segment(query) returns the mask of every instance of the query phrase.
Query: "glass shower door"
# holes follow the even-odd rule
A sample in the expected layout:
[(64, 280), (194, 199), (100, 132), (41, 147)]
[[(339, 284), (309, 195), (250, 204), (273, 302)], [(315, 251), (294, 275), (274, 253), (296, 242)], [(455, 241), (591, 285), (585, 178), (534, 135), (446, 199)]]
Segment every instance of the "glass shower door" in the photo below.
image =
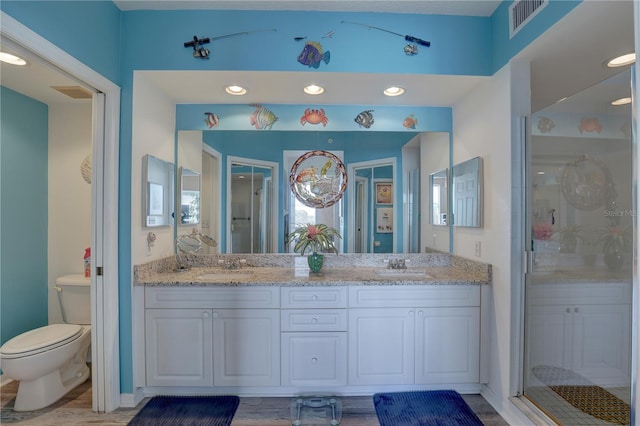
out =
[(560, 424), (630, 424), (632, 253), (632, 218), (631, 105), (610, 106), (611, 100), (629, 95), (631, 76), (628, 70), (532, 115), (527, 178), (528, 221), (530, 225), (529, 263), (525, 292), (525, 350), (524, 395)]

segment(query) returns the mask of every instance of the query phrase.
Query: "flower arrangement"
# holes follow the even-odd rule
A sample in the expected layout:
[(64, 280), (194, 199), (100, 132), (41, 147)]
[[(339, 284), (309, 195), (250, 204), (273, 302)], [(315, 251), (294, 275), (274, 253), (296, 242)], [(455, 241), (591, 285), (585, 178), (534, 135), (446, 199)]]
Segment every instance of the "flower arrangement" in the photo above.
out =
[(324, 224), (308, 224), (298, 227), (289, 234), (288, 239), (289, 244), (295, 242), (294, 251), (303, 255), (309, 247), (312, 253), (317, 253), (330, 252), (339, 253), (334, 243), (334, 237), (341, 238), (337, 230)]

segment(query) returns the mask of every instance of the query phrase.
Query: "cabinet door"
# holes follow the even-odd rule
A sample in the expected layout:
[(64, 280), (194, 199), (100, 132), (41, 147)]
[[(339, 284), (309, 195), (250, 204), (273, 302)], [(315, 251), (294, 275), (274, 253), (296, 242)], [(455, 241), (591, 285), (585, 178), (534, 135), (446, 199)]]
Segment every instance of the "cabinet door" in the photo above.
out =
[(282, 333), (282, 386), (337, 386), (346, 385), (347, 379), (347, 332), (295, 332), (293, 333)]
[(592, 381), (602, 386), (628, 386), (630, 377), (629, 344), (631, 336), (630, 325), (630, 305), (612, 304), (610, 305), (581, 305), (572, 307), (573, 327), (573, 370)]
[(476, 307), (460, 307), (456, 308), (437, 308), (417, 309), (416, 316), (416, 384), (473, 383), (479, 382), (479, 340), (480, 328), (479, 321), (480, 309)]
[(146, 350), (146, 386), (213, 386), (212, 357), (212, 319), (210, 310), (194, 309), (147, 309), (145, 313), (146, 319), (145, 342)]
[[(528, 325), (527, 330), (529, 334), (526, 341), (526, 349), (529, 360), (528, 365), (532, 368), (543, 365), (566, 368), (570, 369), (572, 364), (571, 355), (573, 343), (571, 337), (573, 328), (572, 323), (571, 307), (550, 305), (548, 306), (531, 306), (528, 318)], [(530, 380), (534, 380), (534, 376), (530, 376)]]
[(349, 316), (349, 385), (376, 385), (399, 384), (412, 384), (414, 380), (414, 352), (415, 310), (407, 308), (376, 308), (372, 309), (350, 309)]
[(278, 386), (280, 382), (280, 310), (266, 309), (238, 309), (236, 310), (213, 310), (213, 348), (214, 386)]

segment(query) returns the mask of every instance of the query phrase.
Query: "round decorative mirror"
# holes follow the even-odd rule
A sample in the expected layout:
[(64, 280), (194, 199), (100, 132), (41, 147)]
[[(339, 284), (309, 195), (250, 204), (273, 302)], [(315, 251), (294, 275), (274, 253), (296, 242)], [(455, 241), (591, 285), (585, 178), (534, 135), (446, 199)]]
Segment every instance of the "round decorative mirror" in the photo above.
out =
[(329, 207), (336, 203), (343, 195), (347, 185), (347, 175), (344, 163), (335, 155), (325, 150), (314, 150), (301, 155), (293, 164), (289, 178), (290, 187), (298, 200), (308, 207), (321, 208)]
[(612, 183), (609, 170), (605, 164), (599, 161), (584, 156), (567, 164), (564, 169), (562, 177), (562, 192), (567, 201), (574, 207), (581, 210), (594, 210), (605, 204), (610, 193)]

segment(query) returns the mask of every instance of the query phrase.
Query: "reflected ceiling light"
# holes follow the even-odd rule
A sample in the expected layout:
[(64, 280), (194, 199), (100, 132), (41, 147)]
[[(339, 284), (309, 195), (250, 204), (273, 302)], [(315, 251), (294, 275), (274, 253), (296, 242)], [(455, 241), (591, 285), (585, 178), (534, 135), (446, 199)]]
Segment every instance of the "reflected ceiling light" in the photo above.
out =
[(303, 89), (305, 93), (306, 93), (310, 95), (318, 95), (323, 93), (324, 92), (324, 88), (315, 84), (310, 84)]
[(606, 62), (606, 66), (612, 68), (625, 66), (631, 64), (635, 62), (636, 57), (635, 53), (629, 53), (613, 58)]
[(27, 64), (26, 60), (23, 59), (15, 55), (8, 53), (4, 52), (0, 52), (0, 61), (13, 65), (18, 65), (22, 66)]
[(630, 104), (631, 102), (631, 97), (624, 97), (615, 100), (611, 102), (611, 105), (617, 106), (619, 105), (623, 105)]
[(391, 86), (387, 88), (382, 92), (387, 96), (398, 96), (404, 93), (405, 90), (403, 88), (395, 86)]
[(225, 91), (229, 94), (239, 96), (239, 95), (243, 95), (247, 93), (247, 91), (244, 87), (236, 85), (230, 85), (225, 88)]

